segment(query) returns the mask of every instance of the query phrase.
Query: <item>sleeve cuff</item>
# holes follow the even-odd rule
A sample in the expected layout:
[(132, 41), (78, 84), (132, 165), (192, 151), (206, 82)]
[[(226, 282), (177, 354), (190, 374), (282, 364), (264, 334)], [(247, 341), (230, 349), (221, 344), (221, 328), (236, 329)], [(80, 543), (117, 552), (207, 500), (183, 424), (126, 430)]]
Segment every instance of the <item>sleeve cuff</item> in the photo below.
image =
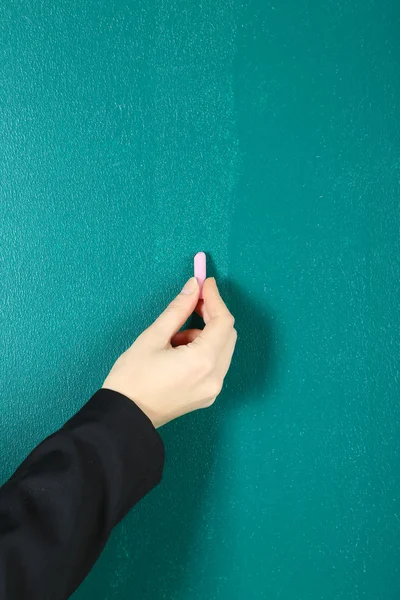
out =
[(150, 420), (133, 401), (116, 391), (103, 388), (98, 390), (86, 404), (64, 425), (64, 429), (69, 430), (77, 437), (83, 436), (97, 446), (106, 479), (113, 488), (115, 522), (119, 521), (142, 497), (160, 482), (164, 465), (165, 451), (163, 441)]

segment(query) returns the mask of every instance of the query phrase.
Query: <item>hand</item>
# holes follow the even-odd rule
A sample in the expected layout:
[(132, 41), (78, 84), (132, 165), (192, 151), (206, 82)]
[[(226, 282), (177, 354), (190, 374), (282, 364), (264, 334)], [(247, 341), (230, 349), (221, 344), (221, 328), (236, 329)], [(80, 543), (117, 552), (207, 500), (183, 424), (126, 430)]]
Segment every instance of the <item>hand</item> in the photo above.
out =
[[(210, 406), (221, 391), (224, 379), (230, 365), (237, 337), (233, 317), (227, 308), (220, 295), (214, 278), (208, 278), (203, 285), (203, 301), (199, 300), (199, 286), (194, 276), (186, 284), (181, 292), (151, 326), (140, 335), (129, 349), (119, 357), (103, 384), (103, 388), (114, 390), (132, 399), (150, 419), (155, 427), (159, 427), (167, 422), (191, 411)], [(195, 329), (179, 330), (196, 308), (206, 323), (203, 330)]]

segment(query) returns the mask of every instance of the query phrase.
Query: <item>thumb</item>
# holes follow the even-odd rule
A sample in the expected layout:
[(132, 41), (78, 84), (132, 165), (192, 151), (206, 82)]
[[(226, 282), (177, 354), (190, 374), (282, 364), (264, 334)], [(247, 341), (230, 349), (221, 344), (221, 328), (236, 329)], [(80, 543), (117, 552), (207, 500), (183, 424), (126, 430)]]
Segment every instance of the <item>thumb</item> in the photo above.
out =
[(147, 330), (148, 334), (155, 336), (162, 344), (167, 344), (170, 340), (179, 330), (193, 312), (198, 302), (200, 289), (196, 278), (192, 277), (187, 282), (181, 291), (165, 310), (154, 322)]

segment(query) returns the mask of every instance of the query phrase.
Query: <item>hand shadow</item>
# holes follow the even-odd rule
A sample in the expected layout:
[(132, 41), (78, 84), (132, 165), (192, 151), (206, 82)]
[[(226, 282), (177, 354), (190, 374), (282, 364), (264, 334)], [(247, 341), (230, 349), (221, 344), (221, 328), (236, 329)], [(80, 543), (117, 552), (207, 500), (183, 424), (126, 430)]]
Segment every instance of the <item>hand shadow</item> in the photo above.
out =
[[(82, 586), (88, 592), (98, 588), (97, 598), (139, 598), (143, 600), (177, 600), (191, 598), (190, 585), (197, 558), (198, 540), (206, 523), (207, 514), (204, 505), (212, 494), (210, 489), (218, 458), (218, 446), (225, 409), (233, 410), (239, 401), (244, 402), (250, 397), (262, 401), (275, 383), (276, 368), (275, 337), (272, 318), (267, 316), (265, 308), (256, 302), (233, 281), (218, 278), (221, 294), (235, 317), (238, 334), (238, 341), (231, 369), (227, 377), (222, 395), (214, 409), (201, 411), (186, 416), (163, 427), (161, 432), (166, 448), (166, 465), (162, 484), (133, 509), (113, 535), (106, 551), (95, 568), (93, 577), (89, 577), (91, 584)], [(195, 315), (190, 321), (189, 326), (200, 326), (199, 319)], [(215, 274), (216, 270), (209, 258), (209, 274)]]
[(263, 402), (272, 392), (276, 387), (278, 374), (277, 337), (272, 311), (254, 300), (232, 280), (226, 280), (221, 287), (221, 292), (230, 310), (235, 318), (235, 327), (238, 333), (237, 343), (231, 366), (225, 380), (224, 388), (232, 406), (238, 402), (245, 402), (249, 397), (258, 402)]
[(216, 276), (221, 294), (229, 309), (235, 318), (235, 325), (238, 335), (236, 347), (231, 366), (224, 383), (224, 395), (227, 399), (227, 404), (233, 406), (239, 402), (245, 402), (250, 397), (258, 402), (262, 402), (276, 389), (278, 373), (278, 363), (277, 342), (278, 338), (275, 315), (264, 301), (256, 300), (232, 279), (224, 279), (219, 275), (212, 258), (208, 255), (208, 276)]

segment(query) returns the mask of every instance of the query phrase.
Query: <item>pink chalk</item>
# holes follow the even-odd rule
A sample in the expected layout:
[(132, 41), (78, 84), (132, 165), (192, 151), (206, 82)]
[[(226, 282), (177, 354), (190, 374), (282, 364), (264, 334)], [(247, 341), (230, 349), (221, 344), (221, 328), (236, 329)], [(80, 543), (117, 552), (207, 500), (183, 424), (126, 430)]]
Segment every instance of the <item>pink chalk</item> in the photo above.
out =
[(204, 282), (206, 278), (206, 254), (203, 252), (198, 252), (194, 258), (194, 275), (199, 283), (200, 289), (200, 299), (203, 299), (202, 289)]

